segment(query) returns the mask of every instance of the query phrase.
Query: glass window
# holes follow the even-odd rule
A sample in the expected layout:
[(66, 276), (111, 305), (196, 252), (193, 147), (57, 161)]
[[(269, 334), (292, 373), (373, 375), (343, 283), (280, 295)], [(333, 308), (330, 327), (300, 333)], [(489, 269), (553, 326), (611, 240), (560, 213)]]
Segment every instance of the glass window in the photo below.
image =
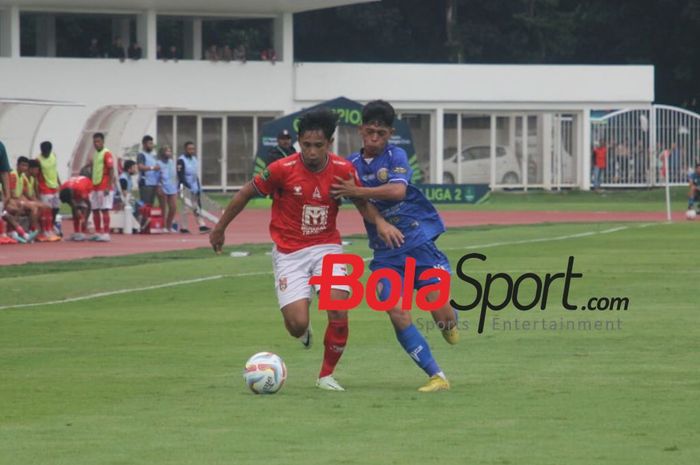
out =
[(273, 19), (229, 19), (225, 20), (215, 19), (202, 21), (202, 58), (228, 61), (238, 59), (259, 60), (262, 52), (273, 47)]
[(227, 118), (227, 185), (233, 187), (242, 185), (249, 180), (253, 169), (253, 163), (255, 155), (255, 144), (253, 130), (253, 116), (232, 116)]
[(410, 126), (414, 147), (416, 152), (417, 166), (413, 166), (419, 170), (422, 176), (421, 182), (426, 183), (430, 182), (431, 176), (431, 115), (418, 113), (402, 113), (400, 118)]
[(194, 142), (196, 147), (197, 141), (197, 117), (193, 115), (179, 116), (177, 118), (177, 139), (175, 142), (178, 146), (173, 148), (176, 154), (184, 153), (184, 144), (189, 141)]
[(156, 144), (159, 146), (168, 145), (172, 147), (174, 143), (174, 134), (173, 115), (158, 115), (157, 120), (157, 133)]
[(158, 59), (192, 59), (192, 51), (185, 48), (185, 37), (186, 31), (184, 19), (175, 17), (163, 17), (159, 16), (157, 20), (157, 52), (156, 54)]
[(202, 117), (202, 142), (201, 146), (202, 150), (201, 156), (202, 184), (205, 186), (211, 186), (220, 187), (222, 183), (222, 164), (223, 160), (222, 153), (223, 119), (220, 117)]

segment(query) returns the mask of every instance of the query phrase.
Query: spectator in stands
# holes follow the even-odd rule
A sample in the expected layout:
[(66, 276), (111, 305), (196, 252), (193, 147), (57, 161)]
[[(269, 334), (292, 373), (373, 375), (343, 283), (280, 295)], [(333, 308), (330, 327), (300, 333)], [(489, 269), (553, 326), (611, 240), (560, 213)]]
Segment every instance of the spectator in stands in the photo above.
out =
[(29, 162), (29, 167), (27, 173), (27, 182), (25, 188), (25, 195), (27, 199), (39, 209), (40, 225), (40, 233), (36, 238), (36, 242), (54, 242), (62, 240), (54, 231), (53, 223), (52, 206), (40, 200), (39, 193), (39, 182), (41, 166), (39, 160), (31, 159)]
[(69, 205), (72, 213), (74, 233), (71, 235), (70, 240), (75, 241), (82, 241), (86, 240), (87, 228), (87, 223), (91, 210), (90, 197), (92, 190), (92, 182), (90, 178), (83, 176), (79, 176), (70, 178), (60, 186), (59, 199), (64, 203)]
[(161, 147), (158, 153), (158, 164), (160, 168), (158, 171), (158, 186), (165, 199), (164, 206), (165, 228), (167, 232), (178, 232), (173, 226), (173, 222), (177, 211), (178, 180), (176, 170), (176, 164), (173, 158), (173, 151), (168, 145)]
[(274, 49), (272, 48), (267, 48), (262, 51), (260, 57), (262, 61), (270, 61), (273, 65), (276, 63), (277, 59), (277, 55)]
[(233, 57), (233, 52), (231, 48), (227, 43), (222, 49), (221, 53), (221, 57), (220, 57), (222, 61), (228, 62), (232, 61)]
[(90, 58), (100, 58), (102, 57), (102, 53), (100, 49), (98, 39), (96, 38), (92, 38), (88, 49), (87, 56)]
[(172, 45), (171, 45), (168, 50), (168, 59), (170, 59), (176, 62), (179, 60), (179, 52), (176, 46)]
[(247, 59), (247, 56), (246, 49), (245, 45), (241, 43), (236, 47), (235, 48), (233, 52), (233, 59), (242, 63), (246, 63)]
[(210, 61), (215, 62), (219, 61), (219, 55), (218, 51), (217, 46), (212, 44), (213, 45), (210, 45), (205, 54), (205, 58)]
[(95, 235), (90, 239), (101, 242), (109, 242), (111, 239), (110, 234), (110, 211), (113, 205), (113, 169), (115, 168), (113, 155), (109, 149), (104, 146), (104, 135), (96, 132), (93, 136), (93, 144), (95, 151), (92, 157), (92, 177), (93, 189), (90, 195), (90, 203), (93, 210), (93, 220), (95, 228)]
[(41, 202), (48, 204), (52, 210), (52, 224), (55, 224), (56, 218), (59, 211), (60, 204), (58, 196), (58, 190), (61, 182), (58, 175), (57, 164), (57, 157), (53, 151), (53, 147), (51, 141), (45, 141), (40, 144), (40, 153), (37, 159), (40, 165), (40, 169), (38, 178), (39, 186), (39, 193)]
[(126, 52), (121, 37), (117, 37), (114, 41), (110, 53), (110, 58), (118, 58), (121, 62), (125, 61), (126, 56)]
[(167, 59), (163, 51), (162, 47), (159, 43), (156, 48), (156, 56), (158, 60), (166, 60), (167, 62)]
[(142, 58), (142, 49), (139, 43), (132, 43), (129, 48), (128, 53), (128, 57), (133, 60), (138, 60)]
[(594, 157), (593, 164), (593, 171), (592, 175), (593, 181), (593, 187), (597, 192), (600, 188), (603, 172), (606, 168), (607, 162), (607, 149), (605, 141), (600, 141), (600, 143), (594, 148), (593, 153)]
[(207, 233), (211, 230), (206, 226), (201, 214), (202, 209), (201, 204), (201, 185), (198, 176), (199, 169), (195, 145), (192, 141), (187, 141), (184, 145), (184, 153), (178, 157), (177, 166), (177, 171), (179, 183), (183, 186), (183, 191), (185, 202), (181, 214), (180, 233), (189, 233), (189, 218), (187, 214), (188, 209), (192, 211), (198, 223), (200, 233)]
[(289, 130), (283, 129), (277, 136), (277, 145), (268, 151), (266, 163), (268, 165), (275, 161), (293, 154), (295, 151), (293, 147), (292, 140)]

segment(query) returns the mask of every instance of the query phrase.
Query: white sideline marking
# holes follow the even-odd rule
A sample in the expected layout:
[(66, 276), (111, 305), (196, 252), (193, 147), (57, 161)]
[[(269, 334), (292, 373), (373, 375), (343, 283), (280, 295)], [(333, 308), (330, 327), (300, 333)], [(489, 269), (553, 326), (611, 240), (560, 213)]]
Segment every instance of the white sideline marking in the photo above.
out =
[[(144, 287), (102, 292), (59, 300), (45, 302), (41, 302), (0, 306), (0, 311), (9, 309), (26, 308), (41, 306), (55, 305), (82, 301), (134, 292), (147, 291), (177, 286), (221, 279), (231, 277), (242, 277), (273, 274), (271, 270), (262, 272), (254, 272), (225, 275), (217, 275), (206, 277), (179, 281)], [(600, 231), (592, 231), (560, 236), (513, 241), (496, 242), (484, 244), (467, 245), (460, 247), (441, 248), (441, 250), (461, 250), (469, 248), (489, 248), (493, 247), (565, 240), (602, 234), (606, 234), (625, 230), (630, 228), (630, 226), (623, 226)], [(667, 224), (665, 223), (645, 223), (634, 227), (642, 228), (657, 224)], [(370, 261), (371, 257), (362, 259), (365, 261)]]

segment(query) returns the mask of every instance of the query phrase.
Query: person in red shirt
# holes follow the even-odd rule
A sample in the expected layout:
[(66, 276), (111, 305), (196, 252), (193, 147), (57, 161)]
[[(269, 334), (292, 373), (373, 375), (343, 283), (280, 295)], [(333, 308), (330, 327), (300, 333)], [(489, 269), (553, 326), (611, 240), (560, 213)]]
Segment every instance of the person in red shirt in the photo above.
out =
[[(309, 320), (309, 305), (313, 290), (309, 282), (310, 277), (321, 274), (323, 256), (342, 253), (341, 241), (336, 222), (340, 202), (331, 196), (331, 187), (337, 178), (352, 179), (359, 184), (353, 165), (330, 151), (337, 122), (337, 116), (330, 110), (322, 109), (307, 112), (299, 119), (298, 140), (302, 151), (272, 163), (234, 196), (210, 236), (210, 242), (215, 252), (221, 253), (226, 227), (244, 208), (250, 199), (258, 195), (273, 197), (272, 214), (269, 228), (273, 243), (273, 266), (278, 301), (287, 331), (307, 348), (311, 347), (312, 335)], [(348, 336), (347, 311), (327, 311), (328, 325), (325, 333), (323, 362), (316, 385), (321, 389), (340, 391), (344, 390), (334, 378), (333, 373), (346, 345)], [(403, 241), (403, 236), (398, 229), (384, 220), (375, 207), (364, 200), (352, 200), (366, 221), (376, 224), (379, 236), (389, 245), (399, 247)], [(333, 286), (331, 299), (348, 299), (349, 286)], [(346, 275), (345, 266), (337, 265), (333, 271), (333, 275)]]
[(62, 202), (67, 204), (71, 207), (72, 213), (74, 232), (70, 239), (74, 241), (83, 241), (86, 239), (87, 227), (87, 221), (91, 211), (91, 205), (90, 198), (93, 188), (93, 184), (90, 178), (83, 176), (71, 177), (60, 186), (59, 198)]
[(607, 148), (605, 142), (601, 141), (598, 146), (593, 149), (594, 161), (592, 176), (593, 180), (593, 186), (594, 190), (599, 190), (603, 173), (606, 168), (607, 160)]
[(113, 177), (114, 161), (110, 150), (104, 146), (104, 136), (101, 132), (93, 134), (93, 143), (95, 150), (92, 159), (92, 177), (93, 189), (90, 198), (90, 202), (93, 209), (93, 220), (95, 227), (95, 235), (90, 239), (95, 241), (106, 242), (110, 241), (110, 211), (113, 206)]

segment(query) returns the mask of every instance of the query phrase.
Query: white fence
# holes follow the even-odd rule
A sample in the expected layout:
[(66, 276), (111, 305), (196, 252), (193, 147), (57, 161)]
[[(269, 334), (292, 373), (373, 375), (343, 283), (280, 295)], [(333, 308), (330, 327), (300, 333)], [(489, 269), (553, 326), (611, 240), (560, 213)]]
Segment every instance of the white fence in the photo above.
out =
[(700, 161), (700, 115), (679, 108), (663, 105), (653, 105), (650, 109), (636, 110), (621, 110), (592, 121), (591, 135), (593, 147), (604, 143), (607, 148), (606, 165), (601, 174), (601, 186), (606, 187), (647, 187), (665, 184), (665, 172), (667, 168), (671, 185), (684, 185), (688, 183), (688, 175)]

